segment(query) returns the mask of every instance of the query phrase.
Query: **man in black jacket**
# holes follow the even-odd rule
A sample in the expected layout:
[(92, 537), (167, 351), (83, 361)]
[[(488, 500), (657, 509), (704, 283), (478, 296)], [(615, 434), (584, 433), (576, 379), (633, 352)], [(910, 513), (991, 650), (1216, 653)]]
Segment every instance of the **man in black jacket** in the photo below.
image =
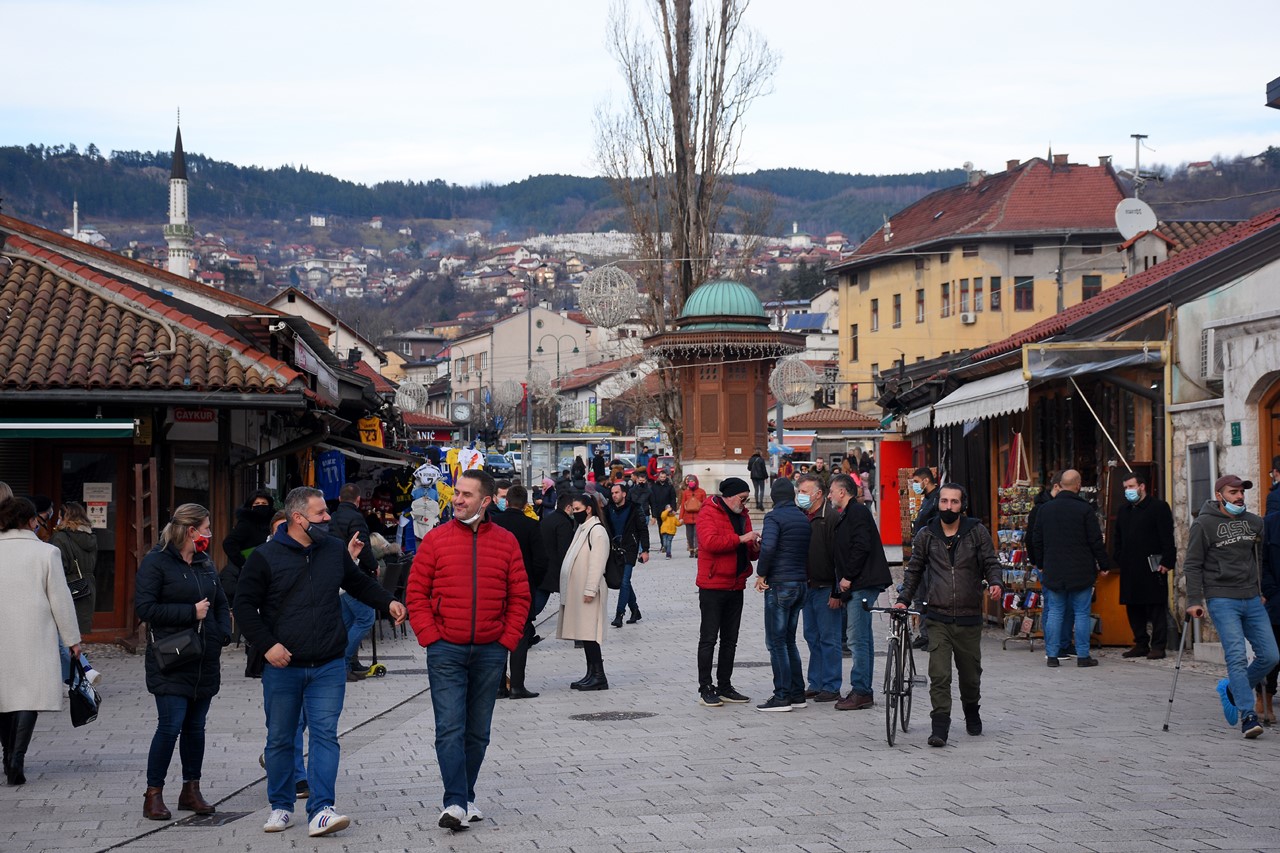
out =
[(657, 515), (653, 514), (651, 506), (652, 486), (648, 481), (645, 469), (637, 465), (634, 472), (632, 485), (627, 494), (627, 500), (637, 507), (648, 525), (651, 514), (656, 518), (660, 516), (660, 507)]
[[(539, 522), (529, 517), (525, 512), (527, 501), (527, 491), (521, 484), (512, 484), (504, 490), (499, 488), (499, 496), (504, 502), (502, 510), (489, 512), (489, 520), (512, 533), (518, 541), (532, 596), (538, 594), (534, 592), (540, 586), (547, 568), (546, 555)], [(533, 620), (536, 614), (531, 606), (526, 622), (525, 631), (515, 650), (509, 656), (510, 676), (509, 699), (536, 698), (539, 694), (525, 689), (525, 676), (528, 651), (534, 635)]]
[(614, 483), (610, 488), (610, 501), (602, 519), (614, 545), (621, 548), (624, 553), (624, 574), (618, 600), (613, 627), (622, 627), (624, 612), (630, 607), (631, 615), (627, 623), (637, 623), (642, 617), (632, 583), (633, 568), (638, 559), (641, 563), (647, 562), (649, 549), (648, 516), (645, 508), (629, 501), (626, 487), (621, 483)]
[(398, 626), (405, 620), (406, 608), (356, 565), (348, 550), (359, 554), (360, 544), (356, 534), (346, 543), (328, 534), (330, 516), (321, 490), (299, 486), (286, 496), (287, 528), (250, 554), (241, 575), (233, 611), (252, 647), (266, 651), (262, 682), (267, 724), (265, 762), (268, 775), (268, 795), (273, 811), (264, 829), (271, 833), (290, 827), (296, 795), (294, 741), (304, 711), (310, 736), (308, 817), (312, 837), (337, 832), (350, 824), (348, 818), (333, 811), (339, 756), (337, 728), (345, 693), (345, 661), (346, 633), (341, 618), (340, 588), (392, 617)]
[(812, 472), (800, 476), (797, 484), (796, 505), (807, 514), (811, 528), (807, 566), (807, 590), (803, 610), (803, 635), (809, 650), (806, 697), (819, 702), (834, 702), (840, 699), (841, 682), (842, 604), (836, 585), (834, 529), (840, 514), (827, 502), (821, 474)]
[(1043, 621), (1047, 666), (1058, 667), (1065, 624), (1064, 607), (1069, 604), (1074, 615), (1074, 635), (1078, 667), (1097, 666), (1098, 660), (1090, 656), (1091, 606), (1093, 589), (1099, 569), (1106, 574), (1110, 566), (1110, 559), (1106, 552), (1095, 508), (1079, 496), (1082, 483), (1079, 471), (1068, 469), (1062, 473), (1059, 494), (1041, 506), (1032, 535), (1032, 551), (1040, 557), (1044, 595)]
[(761, 451), (757, 450), (753, 454), (748, 463), (749, 475), (752, 483), (754, 498), (757, 510), (763, 511), (764, 487), (768, 479), (768, 470)]
[[(1120, 574), (1120, 602), (1125, 605), (1134, 638), (1134, 646), (1121, 655), (1126, 658), (1145, 657), (1156, 660), (1166, 657), (1168, 610), (1168, 576), (1177, 561), (1172, 512), (1168, 504), (1149, 494), (1146, 478), (1140, 473), (1130, 472), (1123, 482), (1126, 503), (1118, 509), (1112, 537), (1112, 553)], [(1148, 622), (1152, 630), (1148, 636)]]
[(674, 486), (670, 481), (666, 469), (659, 469), (655, 480), (650, 484), (649, 495), (649, 511), (652, 517), (660, 521), (663, 508), (669, 505), (678, 511), (677, 495)]
[[(330, 533), (341, 542), (348, 542), (354, 534), (363, 545), (357, 560), (359, 568), (367, 574), (376, 579), (378, 574), (378, 561), (371, 548), (369, 523), (359, 509), (360, 487), (352, 483), (342, 485), (339, 495), (339, 503), (331, 514)], [(374, 624), (375, 616), (373, 609), (347, 595), (341, 597), (343, 621), (347, 631), (346, 659), (348, 663), (347, 681), (359, 681), (365, 677), (367, 669), (358, 659), (359, 646)]]
[(832, 477), (829, 499), (841, 514), (835, 525), (833, 537), (836, 572), (839, 578), (837, 589), (846, 606), (846, 640), (852, 651), (849, 693), (834, 706), (838, 710), (860, 710), (874, 706), (872, 687), (874, 663), (874, 645), (871, 616), (861, 605), (864, 599), (873, 603), (892, 580), (882, 542), (870, 511), (856, 500), (858, 488), (849, 475), (842, 474)]

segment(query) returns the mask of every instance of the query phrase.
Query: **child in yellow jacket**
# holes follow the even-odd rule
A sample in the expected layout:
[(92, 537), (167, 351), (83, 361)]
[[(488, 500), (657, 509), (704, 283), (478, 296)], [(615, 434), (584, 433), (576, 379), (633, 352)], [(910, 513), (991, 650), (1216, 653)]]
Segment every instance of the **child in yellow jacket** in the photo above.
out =
[(660, 535), (663, 550), (668, 560), (672, 558), (672, 546), (675, 533), (680, 525), (679, 514), (675, 512), (671, 505), (666, 505), (660, 513)]

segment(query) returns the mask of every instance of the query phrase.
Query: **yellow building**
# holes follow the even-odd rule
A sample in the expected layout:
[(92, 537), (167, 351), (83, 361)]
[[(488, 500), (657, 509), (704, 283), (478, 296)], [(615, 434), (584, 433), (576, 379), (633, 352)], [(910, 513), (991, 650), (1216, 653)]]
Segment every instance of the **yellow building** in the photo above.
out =
[(1051, 162), (1038, 157), (1023, 163), (1010, 160), (1005, 171), (994, 175), (972, 172), (965, 184), (937, 191), (895, 214), (846, 260), (828, 269), (839, 281), (841, 405), (878, 414), (874, 380), (898, 366), (970, 349), (1003, 339), (1120, 282), (1126, 274), (1126, 259), (1115, 223), (1115, 207), (1126, 195), (1107, 157), (1096, 166), (1069, 163), (1066, 155), (1054, 155)]

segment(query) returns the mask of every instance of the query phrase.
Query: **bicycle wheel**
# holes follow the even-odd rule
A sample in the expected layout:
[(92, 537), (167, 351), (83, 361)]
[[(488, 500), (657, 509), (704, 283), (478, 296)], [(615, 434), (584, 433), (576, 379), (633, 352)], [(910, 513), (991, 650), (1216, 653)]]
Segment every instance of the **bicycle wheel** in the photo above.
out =
[(899, 708), (898, 702), (897, 681), (900, 677), (900, 653), (898, 637), (890, 637), (887, 642), (885, 669), (885, 700), (886, 730), (888, 745), (892, 747), (895, 742)]
[(909, 637), (904, 642), (904, 658), (902, 688), (902, 708), (900, 718), (901, 730), (905, 733), (908, 729), (912, 707), (913, 688), (916, 674), (913, 652)]

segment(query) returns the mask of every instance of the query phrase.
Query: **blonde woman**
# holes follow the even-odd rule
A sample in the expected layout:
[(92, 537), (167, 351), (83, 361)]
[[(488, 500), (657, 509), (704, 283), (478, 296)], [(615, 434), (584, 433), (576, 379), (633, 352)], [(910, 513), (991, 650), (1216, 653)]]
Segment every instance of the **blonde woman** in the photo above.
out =
[(607, 619), (608, 590), (603, 577), (610, 550), (610, 538), (600, 519), (601, 507), (598, 495), (585, 494), (572, 500), (571, 513), (577, 526), (560, 570), (560, 594), (561, 604), (557, 633), (557, 638), (583, 641), (588, 670), (584, 678), (571, 684), (572, 689), (592, 691), (609, 689), (603, 666), (601, 644)]

